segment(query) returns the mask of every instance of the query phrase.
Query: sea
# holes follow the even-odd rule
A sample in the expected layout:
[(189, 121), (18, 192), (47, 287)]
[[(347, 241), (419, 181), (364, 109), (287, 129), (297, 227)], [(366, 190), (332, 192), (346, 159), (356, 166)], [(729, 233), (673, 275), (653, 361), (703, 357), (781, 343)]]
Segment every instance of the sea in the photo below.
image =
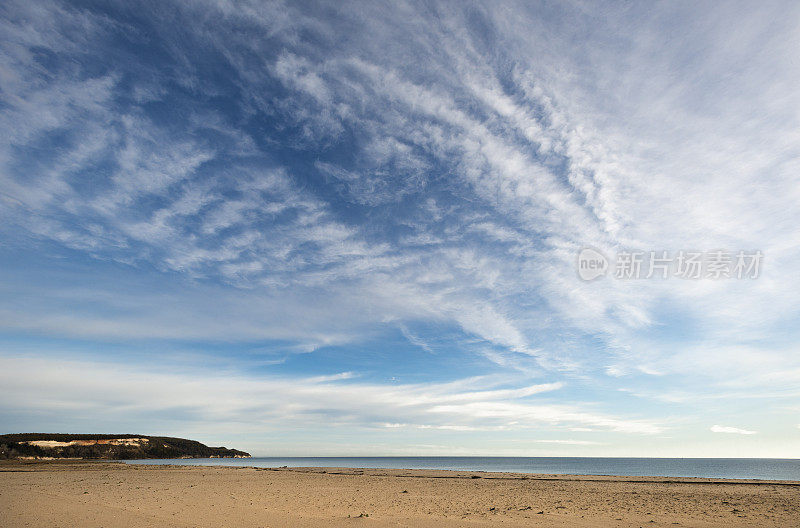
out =
[(209, 459), (155, 459), (124, 461), (131, 464), (157, 464), (262, 467), (267, 468), (290, 467), (325, 467), (446, 470), (525, 473), (532, 474), (593, 475), (680, 477), (777, 480), (787, 480), (800, 481), (800, 459), (695, 458), (610, 458), (588, 457), (253, 457), (242, 459), (219, 458)]

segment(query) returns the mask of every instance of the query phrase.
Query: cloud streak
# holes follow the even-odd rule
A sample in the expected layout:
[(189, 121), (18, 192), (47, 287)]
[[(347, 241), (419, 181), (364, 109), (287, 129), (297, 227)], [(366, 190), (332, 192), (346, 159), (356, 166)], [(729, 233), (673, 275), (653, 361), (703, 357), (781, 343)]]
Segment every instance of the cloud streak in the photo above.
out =
[(48, 415), (61, 412), (87, 414), (107, 420), (119, 417), (114, 425), (136, 423), (150, 415), (169, 415), (176, 423), (187, 422), (207, 429), (206, 434), (241, 423), (265, 432), (324, 418), (330, 427), (385, 428), (387, 419), (398, 428), (413, 422), (417, 427), (449, 430), (514, 429), (547, 430), (582, 425), (628, 434), (656, 434), (664, 427), (652, 421), (620, 417), (583, 410), (576, 404), (554, 403), (544, 395), (562, 388), (558, 383), (506, 389), (490, 389), (497, 381), (485, 378), (472, 378), (434, 384), (402, 384), (387, 386), (357, 381), (357, 377), (350, 372), (323, 376), (290, 378), (236, 374), (216, 375), (195, 373), (173, 374), (118, 364), (3, 357), (3, 384), (11, 398), (9, 411)]
[(750, 435), (757, 434), (757, 431), (748, 430), (739, 428), (726, 426), (715, 425), (710, 428), (710, 432), (717, 433), (731, 434), (746, 435)]

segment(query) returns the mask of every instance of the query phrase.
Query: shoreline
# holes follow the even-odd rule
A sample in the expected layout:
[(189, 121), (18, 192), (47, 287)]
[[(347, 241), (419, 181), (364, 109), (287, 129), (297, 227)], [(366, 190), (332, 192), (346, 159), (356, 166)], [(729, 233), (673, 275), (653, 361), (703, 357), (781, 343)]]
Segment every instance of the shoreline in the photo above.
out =
[(591, 527), (759, 526), (768, 527), (800, 526), (800, 482), (754, 480), (576, 475), (546, 475), (474, 471), (329, 468), (261, 468), (245, 466), (153, 465), (100, 460), (66, 461), (3, 461), (0, 465), (0, 505), (4, 526), (105, 526), (133, 528), (157, 525), (181, 527), (256, 526), (318, 527), (367, 522), (370, 526), (406, 526), (423, 527), (488, 526)]
[[(353, 466), (349, 465), (341, 466), (333, 464), (323, 465), (290, 465), (272, 466), (247, 464), (248, 459), (239, 459), (235, 462), (231, 459), (214, 459), (216, 463), (191, 463), (196, 460), (210, 460), (208, 459), (181, 459), (179, 463), (171, 464), (169, 459), (141, 459), (139, 460), (121, 460), (120, 462), (136, 465), (187, 466), (210, 467), (251, 467), (257, 469), (296, 469), (317, 470), (334, 469), (342, 471), (364, 470), (375, 471), (420, 471), (454, 473), (497, 474), (514, 475), (518, 478), (533, 478), (537, 476), (562, 477), (606, 477), (634, 479), (641, 479), (643, 483), (649, 479), (661, 479), (678, 482), (687, 479), (718, 482), (730, 481), (747, 482), (780, 482), (793, 483), (800, 482), (800, 478), (777, 478), (745, 476), (741, 477), (713, 476), (695, 476), (660, 474), (645, 475), (639, 474), (593, 473), (576, 473), (552, 471), (539, 472), (529, 471), (496, 471), (484, 469), (450, 468), (443, 469), (419, 467)], [(335, 462), (337, 458), (349, 459), (351, 457), (250, 457), (256, 460), (272, 460), (289, 461), (295, 458), (304, 462), (312, 462), (316, 459)], [(384, 460), (392, 457), (376, 457)], [(408, 457), (396, 457), (401, 460)]]
[(650, 483), (677, 484), (682, 483), (705, 484), (714, 484), (783, 485), (793, 487), (800, 487), (800, 481), (776, 479), (748, 479), (728, 478), (649, 476), (634, 476), (607, 474), (575, 474), (541, 473), (500, 472), (477, 470), (421, 469), (361, 467), (309, 466), (266, 467), (241, 465), (168, 464), (170, 463), (149, 464), (145, 462), (127, 461), (107, 461), (136, 466), (153, 466), (169, 468), (245, 468), (260, 471), (274, 471), (337, 475), (360, 475), (407, 478), (477, 479), (498, 480), (586, 481), (601, 482)]

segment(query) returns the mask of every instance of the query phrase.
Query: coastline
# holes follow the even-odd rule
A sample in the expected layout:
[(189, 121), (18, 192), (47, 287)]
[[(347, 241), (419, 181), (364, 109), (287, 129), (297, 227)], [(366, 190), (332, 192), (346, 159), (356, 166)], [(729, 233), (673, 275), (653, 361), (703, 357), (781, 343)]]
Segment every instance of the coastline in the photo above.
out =
[(374, 526), (487, 526), (501, 522), (505, 526), (734, 526), (800, 526), (800, 481), (777, 481), (689, 478), (552, 475), (468, 471), (331, 468), (256, 468), (244, 466), (148, 465), (106, 461), (69, 461), (4, 461), (0, 466), (0, 511), (4, 511), (4, 526), (62, 526), (67, 525), (136, 527), (157, 524), (168, 526), (330, 526), (359, 521)]
[(134, 464), (230, 465), (268, 468), (283, 467), (318, 467), (472, 471), (528, 474), (650, 476), (683, 478), (692, 477), (719, 479), (800, 481), (800, 459), (740, 459), (718, 458), (663, 458), (659, 459), (627, 457), (610, 458), (604, 457), (372, 457), (326, 457), (254, 457), (241, 461), (201, 458), (183, 460), (151, 459), (125, 461)]

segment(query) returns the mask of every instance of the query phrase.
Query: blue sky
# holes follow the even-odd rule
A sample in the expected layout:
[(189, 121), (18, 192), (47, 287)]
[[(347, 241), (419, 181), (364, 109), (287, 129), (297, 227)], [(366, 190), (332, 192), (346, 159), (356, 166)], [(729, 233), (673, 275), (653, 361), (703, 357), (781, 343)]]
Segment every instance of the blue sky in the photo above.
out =
[[(268, 455), (588, 455), (800, 457), (800, 275), (800, 90), (800, 10), (795, 3), (753, 3), (413, 2), (13, 2), (0, 6), (0, 393), (2, 431), (121, 432), (182, 436)], [(747, 280), (580, 280), (574, 264), (584, 246), (612, 255), (622, 250), (760, 250), (765, 257), (759, 278)]]

